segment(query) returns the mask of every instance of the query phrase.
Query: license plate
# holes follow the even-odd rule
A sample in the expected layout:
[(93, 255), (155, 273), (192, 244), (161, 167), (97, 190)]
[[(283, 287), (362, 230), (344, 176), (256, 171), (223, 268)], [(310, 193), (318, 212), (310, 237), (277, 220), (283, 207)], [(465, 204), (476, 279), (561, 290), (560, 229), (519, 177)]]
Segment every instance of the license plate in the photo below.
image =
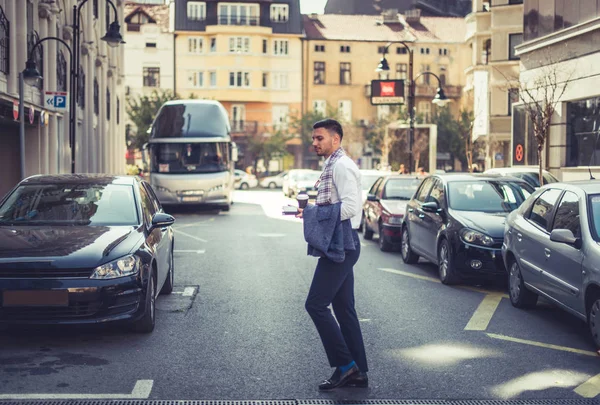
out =
[(203, 197), (195, 196), (183, 196), (185, 197), (181, 197), (181, 201), (184, 202), (200, 202), (202, 198)]
[(69, 302), (67, 290), (50, 290), (46, 291), (34, 290), (22, 290), (18, 291), (3, 291), (3, 306), (6, 307), (29, 306), (68, 306)]

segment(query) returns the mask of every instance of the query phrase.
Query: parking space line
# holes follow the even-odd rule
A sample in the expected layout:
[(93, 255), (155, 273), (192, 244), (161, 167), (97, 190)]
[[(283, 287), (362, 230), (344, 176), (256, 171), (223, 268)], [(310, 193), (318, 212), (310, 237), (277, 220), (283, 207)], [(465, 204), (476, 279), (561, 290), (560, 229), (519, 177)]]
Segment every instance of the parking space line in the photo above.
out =
[(427, 281), (436, 283), (440, 283), (442, 282), (438, 279), (432, 277), (424, 276), (412, 273), (394, 269), (384, 268), (379, 268), (378, 270), (390, 273), (397, 274), (413, 278)]
[(207, 251), (203, 250), (175, 250), (172, 252), (177, 253), (190, 253), (203, 254)]
[(50, 393), (40, 394), (0, 394), (0, 400), (34, 400), (38, 399), (43, 400), (66, 399), (97, 399), (101, 400), (108, 399), (148, 399), (152, 390), (153, 384), (153, 380), (138, 380), (130, 394), (54, 394)]
[(574, 392), (581, 396), (585, 398), (593, 398), (600, 395), (600, 373), (585, 382), (574, 389)]
[(579, 354), (596, 357), (599, 355), (595, 352), (578, 349), (562, 346), (549, 344), (528, 340), (516, 338), (511, 337), (497, 334), (487, 333), (485, 334), (489, 337), (495, 339), (507, 341), (523, 344), (544, 348), (561, 351)]
[(487, 293), (467, 324), (464, 330), (481, 331), (485, 331), (487, 328), (495, 312), (503, 298), (502, 294), (494, 293)]
[(178, 229), (173, 229), (174, 231), (175, 232), (188, 237), (195, 240), (202, 242), (209, 242), (206, 240), (189, 234)]

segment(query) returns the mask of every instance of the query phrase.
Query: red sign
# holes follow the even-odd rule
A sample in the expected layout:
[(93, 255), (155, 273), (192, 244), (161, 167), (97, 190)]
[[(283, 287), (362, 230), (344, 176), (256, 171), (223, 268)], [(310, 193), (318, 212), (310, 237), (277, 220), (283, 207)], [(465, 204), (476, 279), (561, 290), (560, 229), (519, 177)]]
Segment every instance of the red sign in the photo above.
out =
[(394, 97), (395, 95), (395, 84), (392, 82), (380, 82), (381, 89), (380, 94), (383, 97)]
[(19, 103), (18, 101), (14, 101), (13, 104), (13, 116), (14, 120), (17, 120), (19, 117)]
[(522, 162), (522, 161), (524, 157), (524, 149), (522, 144), (517, 144), (516, 148), (515, 149), (515, 158), (517, 162)]
[(404, 103), (404, 99), (405, 87), (404, 80), (371, 80), (371, 105), (395, 105)]

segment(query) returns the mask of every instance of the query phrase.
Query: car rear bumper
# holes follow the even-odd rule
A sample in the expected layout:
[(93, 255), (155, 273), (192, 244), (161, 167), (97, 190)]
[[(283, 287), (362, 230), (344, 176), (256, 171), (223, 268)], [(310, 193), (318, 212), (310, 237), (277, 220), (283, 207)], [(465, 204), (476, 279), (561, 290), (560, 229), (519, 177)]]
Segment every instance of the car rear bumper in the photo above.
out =
[(502, 252), (500, 248), (488, 248), (460, 243), (454, 257), (454, 266), (462, 277), (493, 277), (493, 278), (505, 276), (506, 272), (502, 256)]
[(402, 241), (402, 225), (395, 225), (383, 224), (383, 236), (387, 242), (396, 245), (400, 245)]
[[(137, 275), (110, 280), (68, 279), (0, 279), (0, 324), (91, 324), (118, 321), (133, 321), (142, 316), (145, 310), (145, 303), (146, 291)], [(32, 298), (27, 298), (47, 291), (53, 291), (60, 296), (66, 295), (67, 302), (60, 302), (54, 298), (44, 298), (45, 306), (38, 302), (38, 306), (29, 305)], [(21, 298), (14, 298), (17, 294)], [(24, 291), (27, 295), (23, 296)]]

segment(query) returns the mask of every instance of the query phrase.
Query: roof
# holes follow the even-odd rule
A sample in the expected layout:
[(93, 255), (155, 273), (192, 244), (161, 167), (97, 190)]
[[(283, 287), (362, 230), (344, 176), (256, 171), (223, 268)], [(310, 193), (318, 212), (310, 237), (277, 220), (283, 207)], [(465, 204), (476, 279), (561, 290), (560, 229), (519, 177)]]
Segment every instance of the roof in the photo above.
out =
[(384, 24), (381, 16), (373, 15), (350, 15), (327, 14), (315, 16), (303, 15), (304, 27), (306, 38), (310, 40), (333, 40), (356, 41), (391, 42), (396, 41), (417, 42), (463, 43), (466, 35), (466, 24), (464, 18), (454, 17), (422, 17), (417, 21), (412, 21), (408, 23), (402, 15), (398, 14), (398, 22)]
[(593, 194), (600, 193), (600, 180), (576, 180), (578, 181), (573, 181), (558, 183), (552, 183), (543, 187), (545, 188), (549, 187), (554, 188), (561, 185), (567, 185), (581, 190), (588, 194)]
[(124, 17), (125, 21), (134, 15), (141, 12), (156, 22), (157, 26), (159, 26), (162, 32), (168, 32), (169, 28), (169, 6), (164, 4), (142, 4), (134, 2), (126, 2), (124, 8)]
[(528, 184), (526, 181), (516, 178), (506, 176), (502, 176), (498, 174), (469, 173), (442, 173), (431, 175), (437, 177), (438, 177), (447, 182), (452, 181), (484, 180), (503, 181), (509, 181), (507, 180)]
[(137, 181), (135, 176), (127, 176), (104, 174), (55, 174), (51, 175), (34, 175), (23, 180), (20, 184), (112, 184), (133, 185)]
[[(486, 170), (484, 173), (494, 174), (495, 173), (538, 173), (539, 169), (538, 167), (504, 167), (502, 168), (495, 168)], [(543, 173), (549, 173), (545, 170), (543, 170)]]

